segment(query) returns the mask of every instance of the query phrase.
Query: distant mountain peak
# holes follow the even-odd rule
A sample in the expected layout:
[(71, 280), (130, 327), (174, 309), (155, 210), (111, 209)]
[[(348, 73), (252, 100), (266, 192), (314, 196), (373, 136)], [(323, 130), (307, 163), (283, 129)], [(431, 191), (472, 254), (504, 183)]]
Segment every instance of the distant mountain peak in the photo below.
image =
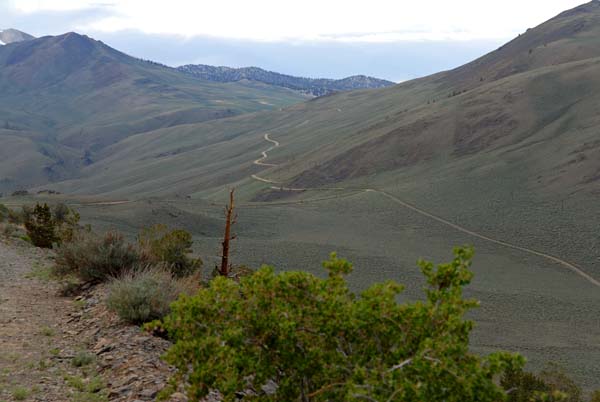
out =
[(195, 65), (189, 65), (178, 67), (178, 70), (185, 73), (200, 79), (217, 82), (233, 82), (245, 80), (255, 81), (283, 87), (317, 96), (327, 95), (336, 92), (351, 90), (381, 88), (396, 85), (393, 82), (363, 75), (357, 75), (339, 79), (310, 78), (287, 75), (265, 70), (261, 68), (252, 66), (253, 67), (234, 68), (223, 66)]
[(8, 29), (4, 29), (0, 30), (0, 45), (4, 45), (12, 43), (26, 41), (31, 40), (36, 38), (31, 35), (21, 31), (14, 29), (10, 28)]

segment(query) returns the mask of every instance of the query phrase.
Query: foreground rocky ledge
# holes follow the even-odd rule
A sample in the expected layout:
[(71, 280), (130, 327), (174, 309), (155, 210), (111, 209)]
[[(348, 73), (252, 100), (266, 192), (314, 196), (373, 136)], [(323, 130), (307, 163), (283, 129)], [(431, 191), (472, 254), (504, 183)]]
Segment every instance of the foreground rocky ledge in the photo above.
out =
[[(29, 246), (25, 243), (0, 241), (0, 400), (55, 401), (154, 401), (158, 393), (166, 384), (173, 370), (159, 358), (169, 345), (168, 341), (150, 335), (141, 331), (139, 327), (124, 324), (104, 306), (105, 287), (87, 288), (77, 297), (60, 297), (58, 284), (47, 277), (52, 263), (52, 253)], [(188, 401), (183, 393), (175, 393), (170, 401)]]

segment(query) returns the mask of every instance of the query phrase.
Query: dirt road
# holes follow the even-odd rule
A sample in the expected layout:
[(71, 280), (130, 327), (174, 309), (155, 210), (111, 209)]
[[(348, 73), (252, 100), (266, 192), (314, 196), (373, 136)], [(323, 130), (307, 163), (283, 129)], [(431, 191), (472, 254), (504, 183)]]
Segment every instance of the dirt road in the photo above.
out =
[[(360, 189), (354, 188), (343, 188), (327, 188), (326, 190), (361, 190), (365, 192), (380, 194), (395, 203), (416, 213), (436, 221), (468, 235), (505, 247), (513, 249), (547, 259), (568, 269), (595, 286), (600, 287), (600, 281), (596, 279), (575, 265), (558, 257), (528, 248), (516, 245), (484, 235), (451, 222), (404, 201), (397, 197), (387, 192), (372, 188), (364, 188)], [(280, 146), (280, 143), (270, 138), (269, 134), (265, 134), (264, 139), (274, 145), (262, 152), (262, 157), (254, 162), (258, 165), (274, 167), (278, 165), (270, 164), (266, 164), (262, 162), (268, 158), (268, 152)], [(271, 186), (272, 190), (289, 191), (322, 191), (326, 189), (323, 188), (292, 188), (281, 186)], [(281, 183), (256, 175), (252, 175), (253, 179), (266, 183), (271, 184)]]
[(65, 359), (65, 355), (72, 356), (74, 352), (73, 341), (60, 325), (68, 320), (68, 315), (73, 309), (73, 304), (70, 300), (56, 296), (56, 287), (40, 279), (47, 271), (48, 267), (41, 251), (32, 247), (20, 248), (8, 245), (0, 241), (0, 400), (67, 401), (72, 393), (71, 387), (63, 379), (72, 369)]

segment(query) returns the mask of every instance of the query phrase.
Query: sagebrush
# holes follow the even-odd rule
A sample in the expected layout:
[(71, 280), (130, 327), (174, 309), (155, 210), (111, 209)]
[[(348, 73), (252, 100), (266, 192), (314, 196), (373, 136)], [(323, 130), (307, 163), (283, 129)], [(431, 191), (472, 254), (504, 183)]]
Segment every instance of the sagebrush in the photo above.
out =
[(74, 234), (72, 241), (63, 244), (56, 250), (56, 272), (60, 275), (74, 275), (84, 282), (101, 282), (113, 277), (119, 276), (123, 272), (131, 268), (140, 261), (139, 253), (132, 245), (126, 242), (122, 234), (110, 231), (101, 236), (84, 231)]
[(194, 277), (178, 278), (174, 277), (166, 265), (151, 265), (132, 269), (124, 273), (119, 277), (111, 280), (108, 293), (107, 306), (118, 314), (124, 320), (135, 324), (139, 324), (162, 318), (170, 312), (170, 305), (182, 294), (192, 295), (198, 288), (199, 279)]

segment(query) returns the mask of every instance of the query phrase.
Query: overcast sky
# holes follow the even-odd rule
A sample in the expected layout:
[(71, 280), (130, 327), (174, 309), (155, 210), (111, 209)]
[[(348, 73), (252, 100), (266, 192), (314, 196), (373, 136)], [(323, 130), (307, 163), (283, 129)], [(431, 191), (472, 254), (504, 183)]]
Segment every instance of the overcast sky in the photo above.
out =
[(584, 0), (409, 0), (231, 0), (225, 1), (177, 0), (0, 0), (0, 28), (14, 27), (38, 36), (75, 31), (86, 34), (133, 55), (173, 65), (200, 63), (236, 66), (254, 65), (286, 73), (309, 76), (327, 76), (336, 78), (359, 73), (400, 81), (455, 67), (497, 47), (513, 37), (569, 8), (581, 4)]

